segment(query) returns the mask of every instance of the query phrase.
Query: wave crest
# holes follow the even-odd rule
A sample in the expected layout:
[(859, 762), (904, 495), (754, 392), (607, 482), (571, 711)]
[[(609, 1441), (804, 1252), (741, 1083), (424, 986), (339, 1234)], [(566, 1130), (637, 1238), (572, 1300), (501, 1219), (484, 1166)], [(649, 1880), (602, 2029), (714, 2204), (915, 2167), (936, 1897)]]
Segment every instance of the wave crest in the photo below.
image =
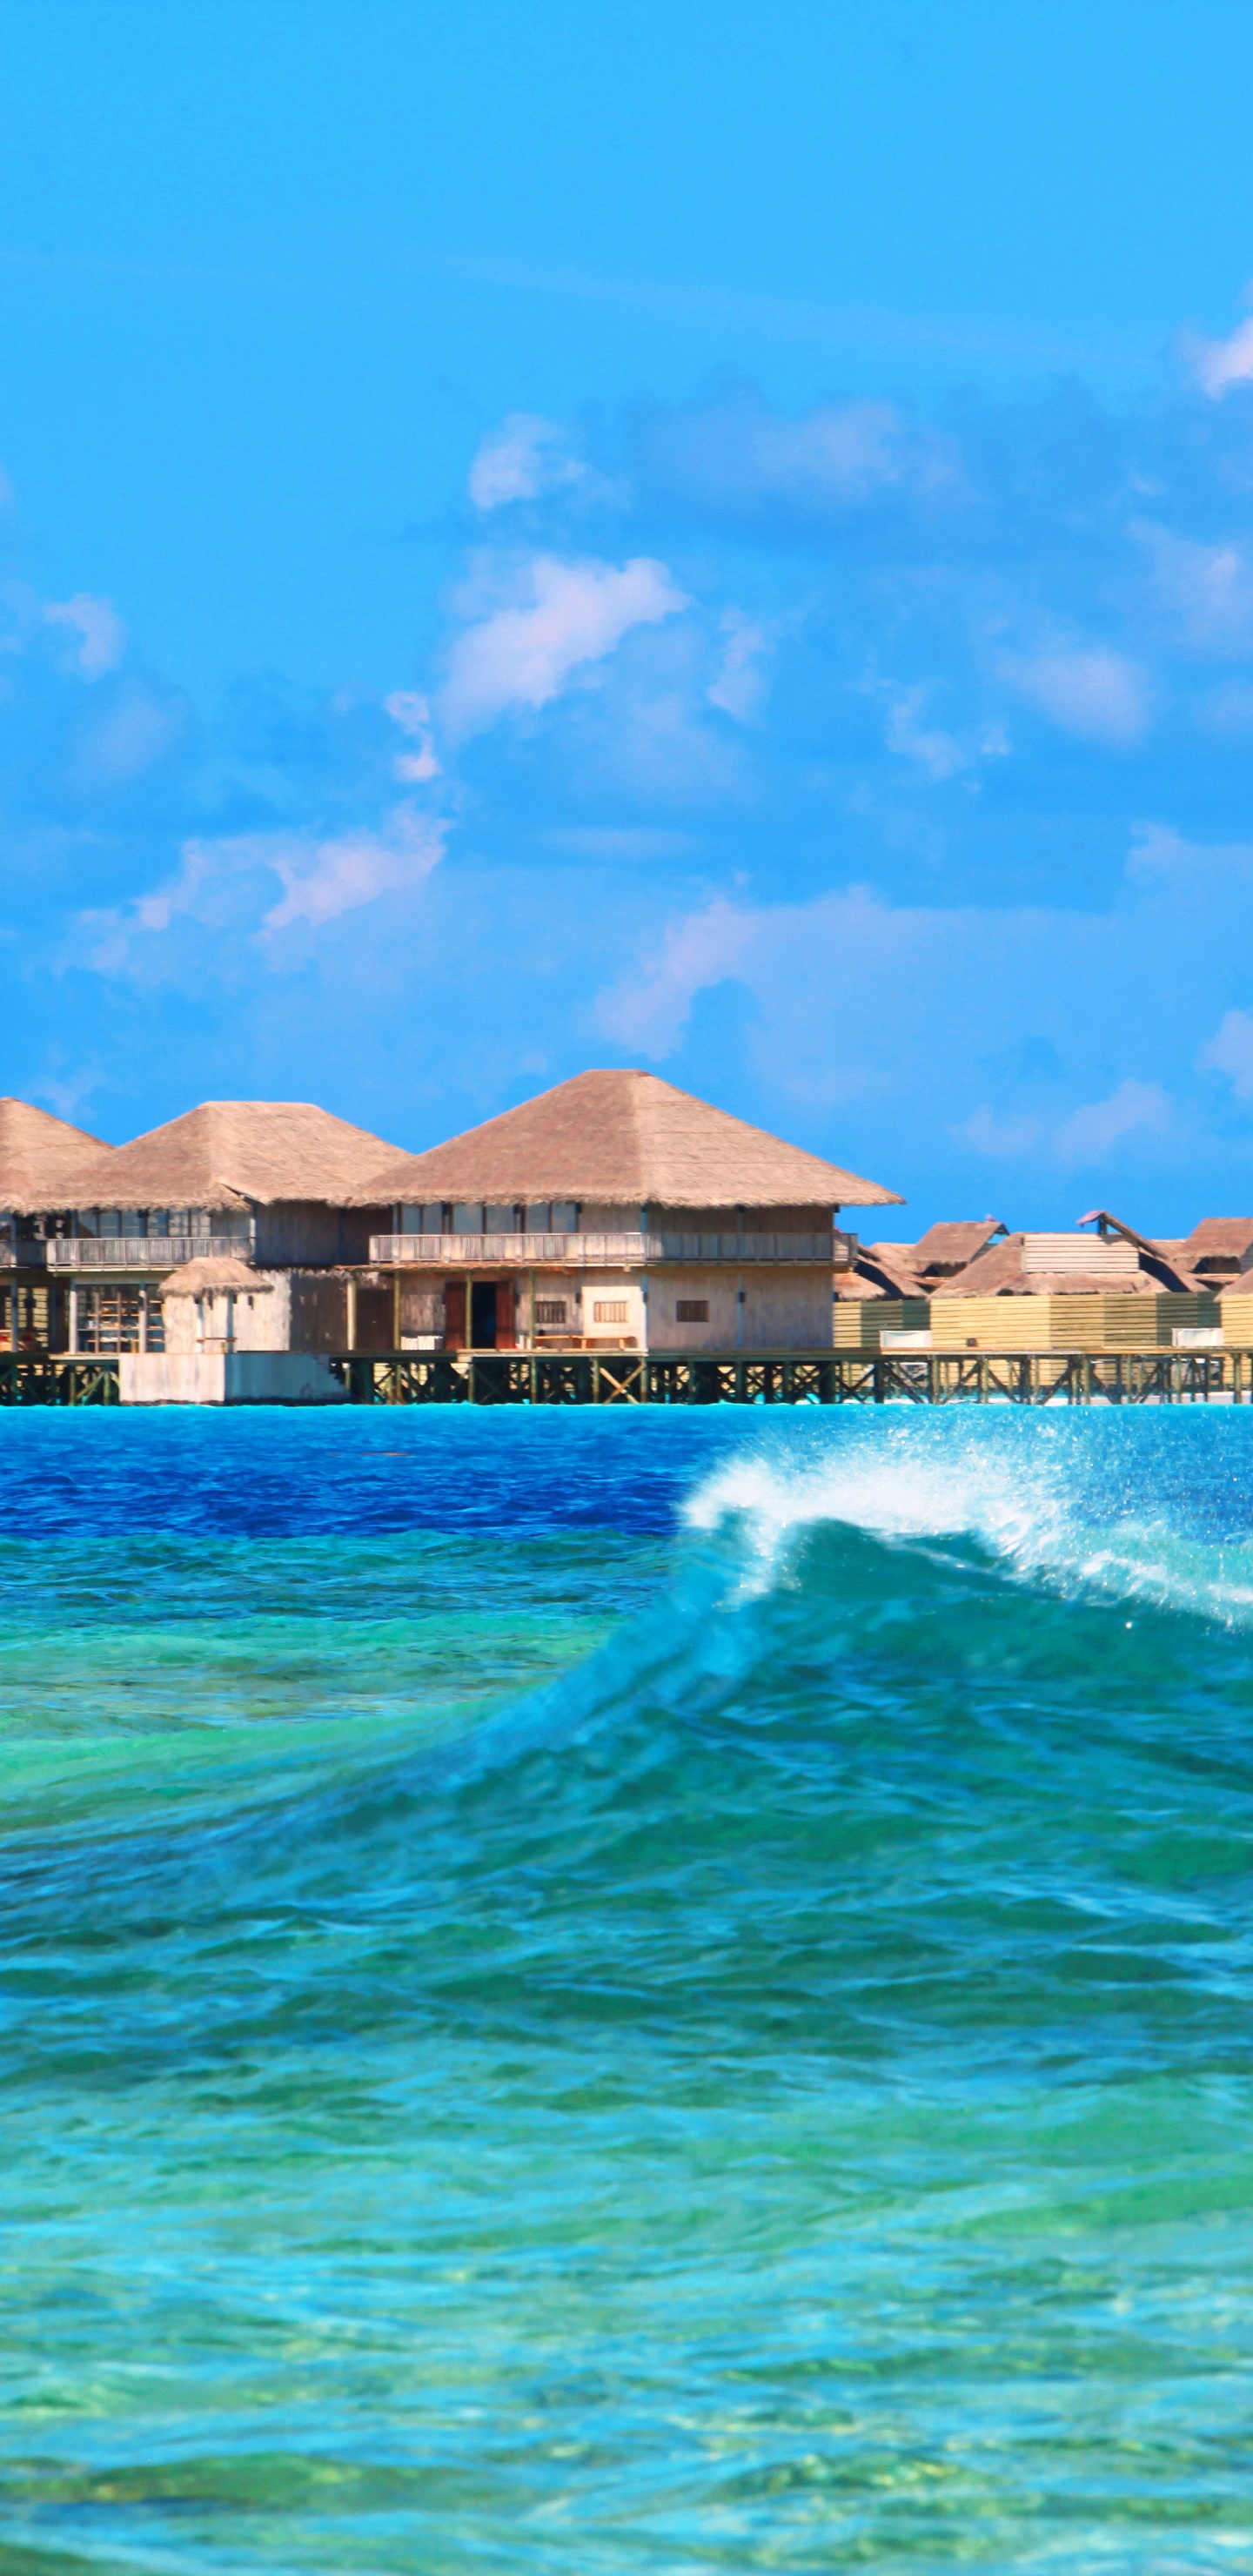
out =
[(1185, 1612), (1244, 1628), (1253, 1622), (1253, 1457), (1236, 1480), (1227, 1457), (1216, 1463), (1227, 1508), (1218, 1526), (1200, 1527), (1153, 1468), (1167, 1424), (941, 1419), (899, 1424), (831, 1424), (820, 1446), (799, 1457), (777, 1441), (729, 1461), (704, 1480), (686, 1500), (686, 1527), (729, 1543), (735, 1557), (734, 1591), (742, 1598), (758, 1596), (793, 1578), (803, 1543), (823, 1526), (841, 1525), (892, 1545), (965, 1540), (1019, 1581)]

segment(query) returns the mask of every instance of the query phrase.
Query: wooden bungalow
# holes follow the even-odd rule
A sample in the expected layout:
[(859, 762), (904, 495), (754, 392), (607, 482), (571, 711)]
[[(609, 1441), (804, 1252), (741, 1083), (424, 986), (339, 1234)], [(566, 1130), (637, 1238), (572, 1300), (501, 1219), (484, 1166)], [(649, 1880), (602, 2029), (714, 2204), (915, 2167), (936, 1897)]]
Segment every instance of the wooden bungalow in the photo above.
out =
[(0, 1098), (0, 1349), (46, 1348), (56, 1309), (55, 1295), (50, 1297), (45, 1238), (50, 1204), (60, 1204), (62, 1193), (70, 1186), (69, 1177), (90, 1156), (102, 1167), (114, 1150), (85, 1131), (19, 1098)]
[(317, 1281), (337, 1272), (338, 1288), (321, 1296), (323, 1347), (354, 1347), (360, 1330), (381, 1348), (390, 1340), (392, 1292), (366, 1269), (370, 1232), (388, 1220), (385, 1202), (372, 1209), (359, 1197), (362, 1180), (397, 1151), (383, 1139), (307, 1103), (211, 1101), (117, 1149), (79, 1138), (77, 1153), (50, 1163), (25, 1201), (37, 1219), (52, 1346), (83, 1351), (161, 1350), (165, 1341), (161, 1283), (190, 1260), (244, 1260), (256, 1268), (306, 1273)]
[(397, 1344), (407, 1348), (791, 1349), (830, 1346), (833, 1274), (851, 1267), (856, 1240), (834, 1225), (841, 1207), (901, 1204), (897, 1194), (748, 1124), (643, 1071), (592, 1069), (424, 1154), (399, 1156), (372, 1175), (358, 1202), (390, 1201), (390, 1225), (370, 1234), (369, 1260), (394, 1280)]

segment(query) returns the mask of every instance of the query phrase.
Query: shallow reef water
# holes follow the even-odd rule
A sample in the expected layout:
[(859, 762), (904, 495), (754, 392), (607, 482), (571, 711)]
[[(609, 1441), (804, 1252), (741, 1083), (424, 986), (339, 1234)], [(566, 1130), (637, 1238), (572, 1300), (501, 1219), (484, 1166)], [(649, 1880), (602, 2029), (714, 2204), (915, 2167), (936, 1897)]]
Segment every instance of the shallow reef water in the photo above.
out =
[(1253, 1418), (1243, 1413), (765, 1412), (18, 1413), (0, 1417), (0, 2576), (91, 2570), (426, 2576), (705, 2576), (715, 2571), (1232, 2570), (1253, 2547)]

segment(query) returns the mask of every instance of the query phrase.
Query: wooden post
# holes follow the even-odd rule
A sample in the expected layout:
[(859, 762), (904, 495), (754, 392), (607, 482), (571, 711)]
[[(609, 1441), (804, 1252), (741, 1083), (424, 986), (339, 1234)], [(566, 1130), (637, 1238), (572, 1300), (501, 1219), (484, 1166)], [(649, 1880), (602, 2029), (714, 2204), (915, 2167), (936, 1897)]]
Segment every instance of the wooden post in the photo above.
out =
[(355, 1273), (350, 1272), (346, 1282), (346, 1339), (349, 1352), (356, 1351), (357, 1325), (357, 1285)]

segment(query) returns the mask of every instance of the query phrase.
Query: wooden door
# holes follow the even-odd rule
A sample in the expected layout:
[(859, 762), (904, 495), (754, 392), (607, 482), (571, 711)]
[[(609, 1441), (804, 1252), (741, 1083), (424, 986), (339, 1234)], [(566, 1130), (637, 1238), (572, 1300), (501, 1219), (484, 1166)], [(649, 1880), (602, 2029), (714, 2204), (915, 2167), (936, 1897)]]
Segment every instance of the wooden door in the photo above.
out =
[(496, 1324), (495, 1345), (497, 1349), (513, 1349), (516, 1345), (515, 1313), (516, 1299), (516, 1288), (512, 1280), (497, 1283), (496, 1298)]
[(356, 1299), (356, 1331), (355, 1348), (360, 1352), (379, 1353), (391, 1350), (394, 1342), (394, 1293), (391, 1286), (359, 1286)]
[(456, 1280), (446, 1283), (444, 1294), (444, 1347), (451, 1350), (461, 1350), (467, 1346), (467, 1289), (465, 1280)]

